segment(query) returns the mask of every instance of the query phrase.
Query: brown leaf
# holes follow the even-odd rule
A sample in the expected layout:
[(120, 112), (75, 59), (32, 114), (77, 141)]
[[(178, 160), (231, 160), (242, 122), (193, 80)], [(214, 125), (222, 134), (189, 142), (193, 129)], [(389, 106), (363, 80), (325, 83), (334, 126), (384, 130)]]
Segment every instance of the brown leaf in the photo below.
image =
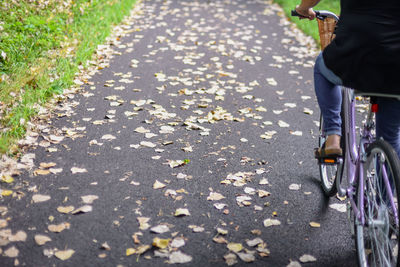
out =
[(41, 164), (40, 162), (40, 167), (46, 169), (56, 166), (56, 163), (52, 162), (46, 163), (47, 162), (42, 162)]
[(48, 229), (49, 231), (58, 233), (66, 229), (69, 229), (70, 227), (70, 223), (66, 222), (63, 222), (63, 223), (56, 225), (52, 224), (48, 226)]

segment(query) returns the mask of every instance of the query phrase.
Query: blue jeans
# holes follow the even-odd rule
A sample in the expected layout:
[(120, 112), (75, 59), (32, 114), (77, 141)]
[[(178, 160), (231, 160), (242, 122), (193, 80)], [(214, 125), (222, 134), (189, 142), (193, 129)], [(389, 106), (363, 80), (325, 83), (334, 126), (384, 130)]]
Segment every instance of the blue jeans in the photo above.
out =
[[(342, 80), (326, 67), (321, 53), (317, 58), (314, 70), (314, 79), (316, 95), (324, 121), (323, 129), (327, 135), (338, 134), (336, 135), (341, 135), (341, 120), (340, 116), (341, 104), (342, 99), (340, 85), (342, 85)], [(376, 116), (376, 134), (378, 138), (382, 137), (393, 146), (400, 158), (400, 101), (396, 99), (390, 98), (378, 97), (377, 102), (379, 106), (379, 110)]]

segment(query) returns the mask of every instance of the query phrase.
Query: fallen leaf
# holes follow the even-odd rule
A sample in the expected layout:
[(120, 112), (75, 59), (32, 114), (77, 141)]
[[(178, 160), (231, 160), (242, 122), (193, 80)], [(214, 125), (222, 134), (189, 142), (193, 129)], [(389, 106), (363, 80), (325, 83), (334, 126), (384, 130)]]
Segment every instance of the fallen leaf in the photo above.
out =
[(14, 246), (11, 247), (6, 250), (5, 250), (3, 254), (7, 257), (14, 258), (18, 257), (19, 253), (19, 250)]
[(49, 170), (37, 169), (36, 169), (33, 174), (36, 176), (39, 175), (47, 175), (51, 173)]
[(271, 195), (270, 192), (263, 190), (258, 190), (258, 196), (261, 198), (266, 197)]
[(43, 162), (41, 164), (40, 162), (40, 167), (43, 168), (47, 169), (52, 167), (56, 166), (56, 163), (52, 162), (47, 163)]
[(6, 219), (0, 219), (0, 228), (4, 228), (7, 227), (8, 223)]
[(242, 261), (247, 262), (251, 262), (255, 261), (255, 257), (253, 253), (246, 253), (241, 252), (237, 253), (237, 254)]
[(171, 253), (169, 257), (169, 262), (170, 264), (183, 263), (187, 263), (191, 261), (192, 261), (192, 257), (189, 255), (185, 254), (180, 251), (175, 251)]
[(329, 205), (329, 207), (338, 211), (341, 212), (345, 213), (347, 210), (346, 204), (336, 203)]
[(103, 135), (101, 138), (101, 139), (110, 141), (116, 139), (116, 137), (110, 134), (105, 134), (107, 135)]
[(264, 226), (266, 227), (273, 226), (277, 226), (281, 224), (281, 222), (279, 220), (275, 219), (267, 219), (263, 221)]
[(140, 133), (148, 133), (151, 131), (149, 130), (144, 128), (144, 127), (141, 126), (137, 128), (133, 131)]
[(90, 205), (85, 205), (81, 207), (76, 209), (73, 212), (72, 210), (72, 214), (84, 213), (91, 212), (92, 210), (92, 206)]
[(99, 197), (96, 195), (87, 195), (85, 196), (81, 196), (82, 201), (86, 204), (92, 204), (95, 199), (96, 201)]
[(184, 160), (168, 160), (168, 165), (172, 168), (174, 168), (182, 166), (188, 163), (189, 162), (187, 162)]
[(34, 203), (38, 203), (47, 201), (51, 199), (52, 198), (48, 195), (47, 195), (36, 194), (32, 196), (32, 200)]
[(152, 245), (161, 249), (163, 249), (167, 248), (171, 239), (163, 239), (157, 237), (153, 238), (153, 240)]
[(289, 187), (290, 190), (292, 190), (296, 191), (301, 189), (301, 184), (291, 184)]
[(25, 242), (27, 237), (27, 234), (23, 231), (18, 231), (15, 235), (11, 235), (8, 239), (9, 241), (14, 242)]
[(151, 246), (149, 245), (143, 245), (139, 246), (136, 250), (136, 254), (140, 255), (147, 251), (147, 250), (151, 248)]
[(151, 227), (150, 226), (148, 223), (150, 219), (149, 217), (138, 217), (137, 219), (139, 223), (139, 229), (141, 230), (145, 230)]
[(301, 267), (301, 265), (298, 261), (294, 261), (290, 260), (290, 263), (285, 267)]
[(216, 237), (215, 238), (214, 236), (213, 241), (219, 244), (228, 243), (228, 242), (224, 237), (220, 236)]
[(146, 141), (142, 141), (141, 140), (140, 145), (145, 147), (152, 148), (156, 147), (156, 144), (155, 144), (151, 142)]
[(316, 228), (317, 228), (321, 227), (320, 223), (314, 222), (310, 222), (310, 226)]
[(311, 262), (315, 262), (317, 260), (314, 256), (306, 254), (304, 255), (299, 258), (300, 262), (305, 263)]
[(38, 234), (34, 236), (34, 239), (37, 245), (41, 246), (48, 242), (52, 241), (51, 238), (45, 235), (42, 235)]
[(72, 167), (71, 170), (72, 174), (82, 173), (86, 173), (88, 171), (84, 168)]
[(134, 248), (127, 248), (126, 251), (126, 256), (128, 256), (132, 255), (136, 253), (136, 249)]
[(189, 216), (190, 214), (189, 210), (185, 208), (178, 208), (177, 210), (176, 208), (176, 212), (175, 210), (174, 216), (178, 217), (179, 216)]
[(289, 124), (281, 120), (279, 120), (278, 123), (279, 126), (283, 128), (285, 128), (291, 126)]
[(237, 262), (237, 257), (236, 255), (232, 253), (227, 253), (229, 254), (224, 255), (225, 263), (229, 266), (231, 266), (237, 263), (238, 261)]
[(243, 245), (240, 243), (229, 243), (228, 242), (227, 247), (230, 251), (232, 251), (236, 253), (242, 250), (243, 249)]
[(61, 213), (65, 213), (65, 214), (69, 213), (74, 210), (74, 206), (59, 206), (58, 208), (57, 206), (57, 211)]
[(1, 190), (1, 195), (4, 196), (9, 196), (13, 194), (13, 191), (11, 190)]
[(61, 168), (50, 168), (49, 171), (53, 174), (57, 174), (62, 172), (64, 170)]
[(208, 195), (207, 200), (216, 201), (226, 198), (221, 194), (216, 192), (210, 192), (209, 197)]
[(266, 79), (268, 83), (269, 84), (273, 86), (277, 86), (277, 83), (275, 79), (273, 78), (268, 78)]
[(305, 107), (303, 110), (304, 113), (310, 115), (314, 114), (313, 113), (313, 110), (310, 109)]
[(70, 249), (66, 250), (62, 250), (56, 251), (54, 255), (61, 260), (64, 260), (62, 261), (69, 259), (75, 252), (74, 250)]
[(289, 131), (290, 134), (297, 136), (302, 136), (303, 135), (302, 131)]
[(153, 189), (160, 189), (166, 187), (166, 186), (165, 184), (160, 182), (159, 182), (157, 179), (153, 185)]
[(170, 242), (170, 246), (174, 248), (178, 248), (183, 246), (185, 245), (185, 241), (184, 238), (180, 237), (176, 237), (178, 238), (173, 239), (171, 243)]
[(1, 182), (7, 183), (11, 183), (15, 180), (14, 179), (11, 175), (3, 175), (1, 179)]
[(58, 233), (66, 229), (69, 229), (70, 227), (70, 223), (65, 222), (57, 225), (52, 224), (48, 226), (48, 229), (49, 231)]
[(158, 225), (153, 227), (149, 230), (152, 232), (159, 234), (164, 233), (170, 231), (169, 227), (166, 225)]
[(217, 233), (223, 235), (227, 235), (228, 234), (228, 230), (223, 229), (218, 227), (217, 229)]
[(220, 210), (226, 207), (227, 205), (223, 203), (215, 203), (214, 206), (216, 209)]
[(246, 243), (249, 247), (253, 247), (264, 242), (263, 241), (261, 238), (254, 238), (256, 239), (248, 240), (247, 239)]

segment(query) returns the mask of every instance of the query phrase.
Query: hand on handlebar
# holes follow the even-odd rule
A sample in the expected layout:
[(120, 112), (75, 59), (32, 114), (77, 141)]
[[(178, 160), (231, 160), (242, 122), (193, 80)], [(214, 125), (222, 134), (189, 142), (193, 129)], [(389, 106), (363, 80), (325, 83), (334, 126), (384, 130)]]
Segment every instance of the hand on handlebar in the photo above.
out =
[(312, 8), (304, 9), (300, 6), (296, 6), (296, 7), (295, 11), (300, 15), (299, 18), (302, 19), (306, 18), (310, 20), (312, 20), (316, 18), (316, 14)]

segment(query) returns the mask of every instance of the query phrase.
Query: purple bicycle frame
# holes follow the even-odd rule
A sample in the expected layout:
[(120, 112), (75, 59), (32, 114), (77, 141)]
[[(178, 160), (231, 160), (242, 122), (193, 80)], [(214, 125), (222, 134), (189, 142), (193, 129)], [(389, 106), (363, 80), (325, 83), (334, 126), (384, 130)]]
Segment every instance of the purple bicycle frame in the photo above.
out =
[[(370, 107), (367, 120), (364, 126), (360, 137), (359, 146), (357, 146), (356, 133), (356, 127), (355, 108), (356, 100), (354, 94), (354, 90), (342, 86), (343, 103), (342, 104), (344, 108), (343, 120), (345, 139), (345, 167), (343, 163), (338, 168), (338, 172), (342, 173), (342, 168), (346, 167), (348, 184), (346, 188), (342, 187), (341, 182), (343, 177), (337, 181), (337, 186), (339, 195), (348, 197), (355, 216), (362, 225), (365, 225), (364, 209), (359, 207), (364, 207), (364, 184), (365, 180), (364, 175), (364, 163), (366, 159), (366, 147), (374, 141), (375, 139), (371, 131), (374, 125), (373, 114)], [(392, 207), (395, 207), (394, 200), (389, 181), (385, 165), (382, 166), (384, 184), (389, 191), (389, 196)], [(357, 190), (359, 190), (358, 194), (359, 198), (358, 201), (359, 205), (357, 205), (353, 196)], [(398, 222), (398, 216), (397, 209), (393, 209), (396, 220)]]

